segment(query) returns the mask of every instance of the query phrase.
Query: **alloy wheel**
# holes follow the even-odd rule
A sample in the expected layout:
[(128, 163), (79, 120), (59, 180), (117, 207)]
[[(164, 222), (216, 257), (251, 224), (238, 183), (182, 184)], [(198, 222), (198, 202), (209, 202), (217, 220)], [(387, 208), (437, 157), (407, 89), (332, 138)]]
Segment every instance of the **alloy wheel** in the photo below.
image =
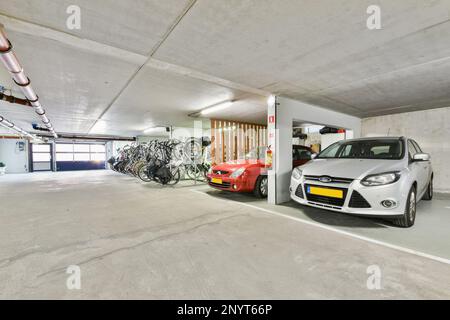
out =
[(268, 192), (268, 181), (267, 177), (266, 177), (262, 179), (260, 185), (260, 190), (262, 195), (266, 196)]

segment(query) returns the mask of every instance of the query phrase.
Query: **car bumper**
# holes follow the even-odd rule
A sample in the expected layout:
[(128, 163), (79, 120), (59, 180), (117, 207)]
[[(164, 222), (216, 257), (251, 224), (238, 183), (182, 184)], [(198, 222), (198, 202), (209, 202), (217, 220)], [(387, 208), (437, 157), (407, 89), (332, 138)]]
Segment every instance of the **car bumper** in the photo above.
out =
[[(291, 178), (290, 191), (290, 195), (293, 200), (303, 205), (339, 212), (355, 215), (374, 217), (396, 218), (401, 217), (404, 213), (408, 193), (401, 190), (409, 190), (409, 188), (404, 188), (402, 181), (383, 186), (370, 187), (366, 187), (361, 184), (359, 180), (355, 180), (349, 184), (323, 183), (316, 181), (308, 181), (302, 177), (298, 180)], [(345, 191), (342, 201), (335, 201), (326, 197), (317, 197), (308, 193), (308, 186), (314, 186), (326, 188), (338, 188)], [(395, 201), (396, 205), (389, 208), (384, 207), (381, 203), (385, 200)]]
[[(237, 178), (233, 178), (220, 176), (208, 175), (207, 178), (208, 185), (216, 189), (228, 191), (233, 192), (247, 192), (251, 191), (248, 187), (246, 181), (241, 178), (242, 177)], [(213, 181), (213, 179), (220, 179), (221, 183), (216, 182), (218, 181)]]

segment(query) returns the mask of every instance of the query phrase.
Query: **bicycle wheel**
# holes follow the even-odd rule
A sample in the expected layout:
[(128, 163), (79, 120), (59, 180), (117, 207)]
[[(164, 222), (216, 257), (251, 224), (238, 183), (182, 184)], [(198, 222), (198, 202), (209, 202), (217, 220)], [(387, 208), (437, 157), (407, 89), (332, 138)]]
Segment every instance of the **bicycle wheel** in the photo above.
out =
[(141, 167), (146, 164), (146, 162), (142, 160), (140, 160), (134, 164), (132, 168), (132, 172), (134, 176), (138, 177), (138, 174)]
[(179, 168), (177, 167), (173, 167), (175, 168), (170, 168), (170, 173), (171, 171), (172, 179), (166, 184), (170, 185), (174, 185), (177, 184), (180, 180), (181, 177)]
[(148, 168), (145, 164), (141, 166), (138, 171), (138, 176), (141, 180), (145, 182), (149, 182), (153, 180), (147, 175)]
[(187, 166), (186, 171), (187, 176), (192, 180), (203, 181), (205, 177), (204, 174), (204, 173), (200, 165), (194, 165), (192, 164)]

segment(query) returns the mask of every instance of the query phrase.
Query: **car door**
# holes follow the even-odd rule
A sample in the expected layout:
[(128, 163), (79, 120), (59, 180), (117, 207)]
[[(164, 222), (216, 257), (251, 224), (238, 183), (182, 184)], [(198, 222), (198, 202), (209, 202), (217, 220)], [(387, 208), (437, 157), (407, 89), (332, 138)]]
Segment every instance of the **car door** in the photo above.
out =
[[(427, 187), (432, 174), (431, 161), (424, 161), (420, 163), (422, 167), (424, 172), (425, 185), (424, 189), (425, 188)], [(418, 143), (414, 140), (412, 140), (412, 142), (416, 148), (416, 150), (420, 153), (424, 153)]]
[(417, 193), (418, 195), (422, 194), (422, 193), (424, 189), (427, 185), (427, 178), (426, 176), (427, 174), (424, 167), (424, 163), (421, 161), (413, 161), (413, 158), (415, 154), (420, 153), (420, 151), (416, 149), (416, 147), (413, 142), (413, 141), (409, 139), (408, 141), (409, 163), (410, 168), (417, 182)]

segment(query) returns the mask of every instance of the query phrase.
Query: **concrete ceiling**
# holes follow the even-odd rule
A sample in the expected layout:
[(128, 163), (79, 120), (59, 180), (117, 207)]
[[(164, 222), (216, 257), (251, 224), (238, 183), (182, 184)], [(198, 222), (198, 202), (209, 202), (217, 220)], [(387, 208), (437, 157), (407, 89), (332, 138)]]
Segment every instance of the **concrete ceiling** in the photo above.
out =
[[(215, 103), (231, 99), (239, 100), (231, 108), (212, 117), (261, 123), (265, 121), (265, 98), (271, 92), (339, 111), (362, 117), (424, 109), (450, 106), (450, 0), (302, 0), (145, 0), (130, 2), (115, 0), (39, 0), (16, 0), (0, 2), (0, 22), (4, 24), (16, 51), (55, 127), (58, 132), (127, 135), (140, 135), (144, 129), (156, 125), (190, 126), (193, 120), (188, 114)], [(38, 120), (30, 110), (0, 101), (0, 113), (29, 130), (30, 122)], [(370, 31), (366, 26), (366, 8), (373, 4), (381, 5), (382, 29)], [(69, 30), (66, 26), (68, 5), (78, 5), (81, 9), (81, 30)], [(15, 89), (4, 69), (0, 67), (0, 84)]]

